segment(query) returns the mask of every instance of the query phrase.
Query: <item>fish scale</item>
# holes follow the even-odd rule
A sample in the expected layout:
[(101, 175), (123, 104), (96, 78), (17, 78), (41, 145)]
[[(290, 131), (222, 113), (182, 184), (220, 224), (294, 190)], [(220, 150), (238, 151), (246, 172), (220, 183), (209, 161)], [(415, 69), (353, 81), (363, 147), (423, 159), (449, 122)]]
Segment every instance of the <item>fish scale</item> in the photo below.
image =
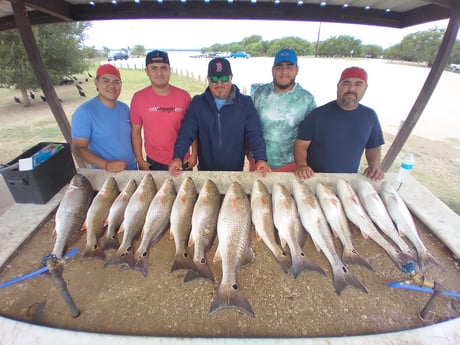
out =
[(215, 296), (210, 308), (209, 314), (213, 314), (218, 311), (225, 309), (237, 309), (244, 312), (253, 317), (255, 316), (254, 311), (241, 290), (238, 280), (238, 273), (242, 266), (253, 261), (254, 256), (250, 243), (250, 233), (251, 213), (249, 200), (242, 186), (237, 182), (232, 182), (229, 186), (223, 201), (219, 212), (217, 224), (218, 246), (214, 257), (214, 261), (222, 261), (222, 278)]
[(59, 259), (63, 256), (65, 248), (79, 238), (81, 234), (81, 229), (86, 217), (86, 214), (93, 198), (94, 191), (88, 179), (83, 174), (76, 174), (71, 180), (67, 189), (60, 203), (55, 216), (55, 228), (53, 234), (55, 238), (55, 243), (51, 254), (55, 254)]
[(142, 178), (141, 182), (130, 199), (126, 208), (122, 225), (120, 229), (123, 233), (123, 239), (118, 249), (105, 264), (104, 267), (120, 264), (122, 269), (134, 269), (135, 263), (132, 243), (134, 239), (140, 232), (144, 224), (147, 211), (151, 201), (157, 190), (152, 175), (149, 173)]
[(301, 221), (304, 227), (312, 238), (318, 250), (320, 249), (329, 261), (332, 269), (334, 286), (337, 294), (339, 295), (348, 287), (353, 287), (367, 293), (367, 289), (349, 270), (347, 266), (343, 264), (337, 253), (333, 242), (332, 235), (324, 215), (317, 199), (307, 185), (300, 181), (295, 179), (293, 182), (293, 193), (299, 212)]

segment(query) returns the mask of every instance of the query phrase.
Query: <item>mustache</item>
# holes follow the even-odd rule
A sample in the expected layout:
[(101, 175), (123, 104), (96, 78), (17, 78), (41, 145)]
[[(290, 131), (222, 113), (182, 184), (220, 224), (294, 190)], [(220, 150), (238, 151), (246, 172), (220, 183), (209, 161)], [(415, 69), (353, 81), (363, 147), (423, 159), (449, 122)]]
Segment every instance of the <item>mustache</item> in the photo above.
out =
[(357, 96), (357, 93), (353, 92), (348, 92), (344, 94), (344, 96), (348, 95), (352, 95)]

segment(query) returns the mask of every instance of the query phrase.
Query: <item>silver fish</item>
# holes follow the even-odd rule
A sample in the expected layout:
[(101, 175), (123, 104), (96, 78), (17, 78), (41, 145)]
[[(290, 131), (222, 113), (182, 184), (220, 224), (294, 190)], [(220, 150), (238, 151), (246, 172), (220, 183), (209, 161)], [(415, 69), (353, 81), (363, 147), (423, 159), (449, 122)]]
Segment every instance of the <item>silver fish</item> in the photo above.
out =
[(213, 274), (209, 267), (206, 256), (206, 253), (212, 245), (217, 233), (217, 221), (221, 200), (221, 195), (215, 183), (208, 178), (204, 183), (201, 189), (194, 207), (192, 218), (192, 227), (189, 239), (188, 246), (194, 246), (194, 251), (193, 260), (198, 271), (189, 270), (184, 278), (184, 283), (199, 278), (207, 279), (213, 283), (215, 282)]
[(191, 221), (193, 210), (198, 194), (193, 181), (189, 176), (182, 181), (173, 204), (170, 217), (170, 233), (174, 239), (176, 248), (174, 261), (170, 271), (172, 272), (179, 269), (192, 269), (196, 271), (196, 267), (193, 261), (193, 257), (189, 253), (187, 247), (188, 242), (191, 229)]
[(110, 208), (109, 213), (107, 219), (107, 228), (102, 247), (103, 251), (110, 249), (117, 249), (119, 245), (117, 233), (123, 221), (124, 217), (124, 213), (128, 204), (129, 200), (133, 194), (137, 187), (137, 183), (134, 179), (130, 179), (121, 192), (117, 197)]
[(351, 264), (360, 265), (366, 268), (374, 271), (373, 267), (364, 259), (362, 258), (354, 247), (351, 239), (352, 237), (348, 222), (341, 203), (337, 196), (327, 187), (321, 183), (317, 183), (316, 188), (316, 195), (320, 203), (321, 207), (333, 233), (339, 238), (342, 243), (343, 247), (342, 259), (343, 263), (348, 265)]
[(415, 254), (405, 241), (402, 239), (394, 225), (390, 216), (382, 200), (371, 183), (362, 179), (358, 183), (358, 195), (362, 204), (370, 217), (380, 230), (393, 241), (402, 252), (415, 259)]
[(141, 182), (130, 199), (126, 208), (123, 222), (119, 230), (123, 232), (123, 239), (118, 249), (105, 264), (104, 267), (120, 264), (122, 269), (134, 269), (135, 263), (132, 243), (134, 239), (140, 232), (144, 224), (147, 211), (152, 200), (157, 191), (155, 183), (151, 174), (147, 173), (142, 179)]
[(242, 266), (253, 261), (254, 255), (250, 243), (251, 212), (249, 200), (242, 186), (237, 182), (232, 182), (229, 186), (220, 209), (217, 223), (218, 245), (214, 258), (214, 262), (218, 261), (222, 261), (222, 278), (214, 299), (211, 304), (209, 314), (212, 314), (223, 309), (237, 309), (244, 312), (253, 317), (255, 316), (252, 308), (240, 288), (238, 280), (238, 274)]
[(76, 174), (71, 180), (67, 189), (60, 203), (55, 216), (55, 228), (52, 236), (55, 237), (55, 243), (51, 254), (55, 254), (59, 258), (63, 257), (65, 248), (77, 241), (82, 232), (80, 231), (85, 220), (86, 214), (94, 195), (94, 191), (88, 179), (83, 174)]
[(293, 194), (298, 208), (301, 221), (304, 227), (312, 238), (318, 250), (321, 250), (330, 263), (332, 269), (334, 286), (337, 294), (339, 295), (348, 287), (354, 287), (366, 293), (368, 292), (366, 288), (349, 270), (343, 263), (337, 254), (329, 227), (316, 197), (307, 185), (296, 179), (293, 179)]
[(373, 223), (364, 209), (357, 195), (349, 183), (342, 179), (337, 179), (337, 192), (344, 208), (345, 213), (347, 217), (354, 225), (358, 227), (365, 238), (370, 238), (380, 246), (390, 257), (401, 270), (405, 264), (411, 260), (411, 257), (399, 251), (383, 237)]
[(168, 178), (164, 182), (153, 198), (149, 206), (146, 216), (142, 232), (142, 238), (138, 248), (135, 254), (136, 261), (135, 265), (135, 269), (140, 271), (145, 276), (147, 276), (148, 270), (148, 264), (146, 260), (148, 256), (150, 247), (159, 241), (168, 228), (172, 206), (176, 196), (176, 191), (174, 183), (172, 179)]
[(87, 212), (85, 223), (87, 231), (87, 244), (84, 252), (81, 257), (85, 259), (98, 258), (105, 260), (105, 254), (99, 245), (98, 238), (102, 236), (109, 212), (111, 206), (119, 193), (119, 189), (116, 180), (112, 177), (108, 177), (102, 187), (94, 198)]
[(395, 223), (400, 234), (406, 236), (414, 246), (416, 248), (418, 255), (418, 265), (422, 268), (429, 266), (441, 266), (436, 259), (435, 259), (424, 245), (418, 233), (413, 219), (405, 203), (399, 195), (396, 189), (389, 182), (384, 181), (381, 186), (381, 192), (382, 198), (391, 217)]
[(284, 248), (288, 245), (292, 261), (292, 272), (295, 278), (296, 278), (304, 271), (310, 270), (325, 274), (321, 268), (307, 257), (302, 249), (302, 246), (305, 241), (307, 234), (302, 227), (296, 205), (294, 200), (284, 185), (279, 183), (275, 183), (272, 188), (273, 220), (280, 237), (282, 247)]
[(291, 258), (290, 254), (283, 250), (280, 246), (277, 237), (278, 235), (275, 228), (273, 218), (273, 211), (271, 197), (264, 183), (257, 179), (253, 183), (250, 197), (252, 221), (258, 237), (262, 239), (265, 244), (269, 249), (284, 272), (288, 273), (291, 267)]

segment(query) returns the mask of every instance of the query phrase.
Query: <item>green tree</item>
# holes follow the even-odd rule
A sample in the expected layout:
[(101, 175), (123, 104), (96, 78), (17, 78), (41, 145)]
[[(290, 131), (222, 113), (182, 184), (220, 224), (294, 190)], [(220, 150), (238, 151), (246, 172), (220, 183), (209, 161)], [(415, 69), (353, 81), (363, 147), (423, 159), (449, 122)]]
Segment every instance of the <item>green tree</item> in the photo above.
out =
[[(85, 37), (85, 31), (91, 24), (88, 22), (79, 22), (75, 23), (66, 23), (42, 25), (33, 26), (33, 33), (45, 65), (53, 83), (58, 84), (64, 77), (83, 72), (86, 68), (85, 53), (83, 44)], [(0, 85), (3, 87), (12, 87), (21, 91), (22, 96), (22, 100), (25, 106), (31, 105), (27, 90), (39, 88), (39, 84), (33, 71), (19, 34), (17, 30), (9, 30), (0, 33), (0, 72)]]
[(361, 47), (361, 53), (363, 57), (368, 57), (377, 58), (383, 55), (383, 53), (384, 49), (380, 46), (376, 45), (364, 45), (362, 46)]
[(410, 34), (404, 37), (401, 43), (391, 47), (385, 51), (385, 58), (394, 59), (413, 62), (426, 62), (430, 67), (433, 63), (440, 46), (445, 30), (441, 29), (435, 28)]
[(361, 40), (355, 38), (351, 36), (345, 35), (341, 35), (332, 37), (324, 41), (320, 42), (319, 51), (320, 56), (336, 57), (349, 57), (362, 56), (361, 51)]
[(131, 56), (139, 57), (141, 56), (145, 56), (146, 54), (146, 50), (144, 46), (142, 45), (137, 44), (136, 46), (135, 44), (131, 52)]

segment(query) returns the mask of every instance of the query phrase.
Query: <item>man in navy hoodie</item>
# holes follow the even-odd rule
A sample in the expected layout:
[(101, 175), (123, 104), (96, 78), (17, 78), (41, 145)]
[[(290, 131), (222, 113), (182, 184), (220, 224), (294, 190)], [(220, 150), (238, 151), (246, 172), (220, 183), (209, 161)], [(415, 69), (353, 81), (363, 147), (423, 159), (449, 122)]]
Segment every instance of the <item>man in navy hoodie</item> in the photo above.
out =
[(169, 173), (174, 176), (178, 176), (182, 171), (182, 161), (192, 142), (196, 139), (198, 140), (198, 170), (205, 171), (243, 171), (245, 156), (247, 150), (251, 151), (256, 163), (256, 172), (262, 172), (264, 175), (271, 170), (267, 162), (266, 147), (258, 114), (250, 97), (241, 93), (236, 85), (232, 84), (232, 73), (229, 61), (223, 58), (215, 58), (208, 63), (208, 86), (204, 93), (195, 96), (192, 100), (183, 120), (174, 148), (174, 158), (169, 165)]

